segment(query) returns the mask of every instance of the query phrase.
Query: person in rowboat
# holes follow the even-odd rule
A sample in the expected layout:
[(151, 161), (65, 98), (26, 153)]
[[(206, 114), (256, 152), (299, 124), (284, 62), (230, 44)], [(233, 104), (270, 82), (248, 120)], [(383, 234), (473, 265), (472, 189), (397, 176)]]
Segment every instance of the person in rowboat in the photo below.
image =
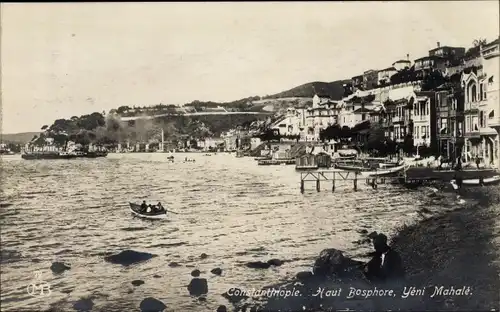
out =
[(143, 201), (143, 202), (140, 207), (141, 208), (141, 212), (145, 212), (148, 206), (147, 207), (146, 201)]
[(165, 212), (166, 214), (166, 210), (161, 204), (161, 202), (158, 202), (157, 207), (157, 211), (160, 212)]

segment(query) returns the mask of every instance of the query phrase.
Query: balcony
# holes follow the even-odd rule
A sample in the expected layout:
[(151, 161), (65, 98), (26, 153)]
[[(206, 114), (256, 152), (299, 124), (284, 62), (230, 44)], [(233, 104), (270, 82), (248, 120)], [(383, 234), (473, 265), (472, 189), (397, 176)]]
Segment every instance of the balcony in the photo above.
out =
[(471, 131), (469, 131), (465, 132), (464, 137), (464, 138), (473, 139), (479, 139), (481, 135), (479, 129)]
[(465, 104), (464, 113), (474, 113), (478, 111), (479, 109), (480, 102), (470, 102)]
[(500, 116), (498, 117), (491, 118), (487, 120), (487, 125), (492, 128), (496, 129), (498, 132), (498, 130), (500, 127)]

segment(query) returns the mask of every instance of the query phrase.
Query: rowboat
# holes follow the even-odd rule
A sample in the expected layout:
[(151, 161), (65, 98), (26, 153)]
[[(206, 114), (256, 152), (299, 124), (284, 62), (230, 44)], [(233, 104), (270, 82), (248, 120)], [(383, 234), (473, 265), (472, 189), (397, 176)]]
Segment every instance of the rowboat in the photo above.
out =
[[(499, 175), (488, 178), (484, 178), (482, 184), (485, 185), (490, 185), (495, 184), (500, 182), (500, 175)], [(465, 185), (473, 186), (477, 186), (481, 185), (480, 179), (467, 179), (462, 181), (462, 184)], [(451, 180), (452, 184), (456, 184), (456, 182), (455, 180)]]
[(141, 213), (141, 206), (137, 204), (131, 203), (129, 203), (130, 207), (130, 210), (132, 214), (138, 217), (149, 219), (166, 219), (167, 217), (166, 212), (158, 213)]
[(372, 177), (380, 177), (392, 175), (396, 173), (398, 173), (405, 169), (405, 165), (404, 164), (399, 166), (390, 168), (382, 169), (367, 171), (358, 171), (358, 174), (362, 177), (367, 177), (365, 178)]

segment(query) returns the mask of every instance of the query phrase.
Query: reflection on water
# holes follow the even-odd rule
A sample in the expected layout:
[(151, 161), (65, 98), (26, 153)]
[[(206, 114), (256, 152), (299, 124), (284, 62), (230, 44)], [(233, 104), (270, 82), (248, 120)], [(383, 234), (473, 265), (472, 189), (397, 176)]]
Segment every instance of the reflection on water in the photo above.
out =
[[(219, 304), (229, 304), (221, 295), (231, 287), (256, 288), (293, 276), (299, 271), (309, 268), (314, 257), (324, 248), (331, 247), (345, 250), (348, 255), (360, 257), (368, 251), (370, 246), (355, 244), (361, 230), (391, 232), (395, 226), (415, 218), (420, 203), (418, 194), (387, 185), (374, 190), (360, 183), (357, 192), (353, 192), (351, 183), (337, 183), (335, 193), (331, 193), (327, 184), (322, 192), (316, 193), (314, 185), (307, 186), (304, 196), (299, 191), (300, 178), (292, 166), (259, 166), (250, 158), (236, 158), (231, 155), (219, 154), (208, 157), (200, 154), (189, 154), (195, 163), (167, 162), (167, 154), (110, 154), (107, 158), (64, 160), (23, 160), (16, 156), (2, 157), (2, 195), (0, 209), (2, 233), (2, 253), (1, 298), (3, 311), (48, 309), (54, 303), (70, 310), (74, 301), (92, 295), (96, 309), (133, 307), (137, 309), (141, 300), (147, 297), (155, 297), (171, 308), (187, 311), (214, 311)], [(149, 221), (132, 217), (128, 209), (128, 201), (139, 202), (143, 200), (158, 202), (179, 214), (171, 214), (168, 221)], [(149, 261), (127, 267), (105, 262), (103, 257), (128, 249), (157, 255)], [(190, 297), (186, 287), (191, 279), (190, 272), (196, 268), (201, 271), (201, 277), (208, 279), (209, 293), (205, 302)], [(43, 271), (43, 279), (51, 285), (52, 295), (42, 298), (29, 296), (25, 288), (32, 282), (34, 271)], [(284, 265), (264, 270), (246, 268), (243, 264), (249, 261), (266, 261), (273, 258), (288, 260)], [(54, 275), (49, 268), (55, 260), (69, 264), (72, 268), (61, 275)], [(221, 277), (210, 273), (213, 268), (222, 268)], [(137, 287), (130, 284), (134, 280), (144, 280), (144, 284)], [(176, 159), (182, 160), (187, 155), (177, 154)], [(208, 257), (199, 257), (204, 252)]]

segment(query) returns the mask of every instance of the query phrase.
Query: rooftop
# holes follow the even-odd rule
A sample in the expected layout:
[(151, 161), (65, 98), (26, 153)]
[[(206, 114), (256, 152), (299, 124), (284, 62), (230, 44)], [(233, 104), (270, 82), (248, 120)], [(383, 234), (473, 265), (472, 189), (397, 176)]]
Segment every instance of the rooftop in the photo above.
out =
[(395, 62), (394, 61), (393, 65), (399, 63), (411, 63), (411, 61), (407, 60), (399, 60)]
[(457, 47), (445, 46), (441, 46), (439, 47), (434, 48), (428, 51), (430, 52), (435, 51), (437, 50), (446, 48), (451, 49), (462, 49), (466, 50), (465, 49), (464, 47)]
[(388, 68), (383, 69), (380, 71), (396, 71), (396, 68), (392, 67), (388, 67)]

